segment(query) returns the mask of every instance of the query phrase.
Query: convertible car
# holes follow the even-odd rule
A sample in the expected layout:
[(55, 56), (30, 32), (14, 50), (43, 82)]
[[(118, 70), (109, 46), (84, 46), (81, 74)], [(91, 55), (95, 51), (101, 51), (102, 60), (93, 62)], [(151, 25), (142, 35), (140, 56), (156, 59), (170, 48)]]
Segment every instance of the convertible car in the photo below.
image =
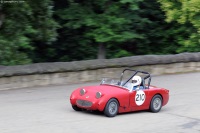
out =
[[(81, 87), (73, 91), (70, 97), (70, 100), (72, 107), (75, 111), (88, 110), (97, 110), (103, 112), (108, 117), (113, 117), (120, 113), (130, 112), (144, 110), (149, 110), (155, 113), (160, 111), (162, 107), (168, 103), (169, 97), (169, 90), (162, 88), (150, 85), (151, 79), (151, 75), (147, 72), (136, 70), (128, 69), (124, 69), (121, 74), (120, 79), (116, 80), (116, 79), (103, 78), (100, 85), (94, 86), (89, 86)], [(125, 73), (127, 74), (125, 77)]]

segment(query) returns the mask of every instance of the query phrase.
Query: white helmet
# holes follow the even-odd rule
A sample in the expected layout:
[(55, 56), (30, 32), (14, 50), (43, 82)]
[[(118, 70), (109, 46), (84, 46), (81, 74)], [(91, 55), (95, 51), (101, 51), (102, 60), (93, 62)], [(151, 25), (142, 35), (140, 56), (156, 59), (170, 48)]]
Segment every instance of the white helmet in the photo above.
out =
[(134, 76), (132, 79), (133, 86), (137, 86), (141, 84), (142, 80), (143, 79), (139, 76)]

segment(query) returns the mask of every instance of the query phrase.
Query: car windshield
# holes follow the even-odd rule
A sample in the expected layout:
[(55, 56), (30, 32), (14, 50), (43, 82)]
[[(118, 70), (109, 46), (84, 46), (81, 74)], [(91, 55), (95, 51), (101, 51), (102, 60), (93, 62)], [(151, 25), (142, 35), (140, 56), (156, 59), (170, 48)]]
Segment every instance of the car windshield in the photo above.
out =
[(131, 91), (133, 87), (132, 83), (127, 83), (123, 86), (121, 85), (125, 82), (123, 80), (120, 85), (120, 81), (116, 79), (104, 78), (103, 78), (101, 82), (101, 84), (111, 85), (121, 87), (126, 89), (130, 91), (130, 89)]
[[(103, 78), (101, 82), (101, 84), (111, 85), (113, 86), (117, 86), (128, 90), (131, 91), (133, 90), (134, 86), (139, 85), (139, 88), (145, 88), (143, 89), (149, 88), (151, 80), (151, 77), (149, 73), (147, 72), (136, 70), (128, 69), (124, 69), (122, 73), (121, 72), (120, 81), (119, 79)], [(140, 80), (136, 80), (138, 79), (135, 77), (139, 77)], [(147, 82), (147, 87), (145, 83)], [(137, 85), (137, 81), (139, 82)]]

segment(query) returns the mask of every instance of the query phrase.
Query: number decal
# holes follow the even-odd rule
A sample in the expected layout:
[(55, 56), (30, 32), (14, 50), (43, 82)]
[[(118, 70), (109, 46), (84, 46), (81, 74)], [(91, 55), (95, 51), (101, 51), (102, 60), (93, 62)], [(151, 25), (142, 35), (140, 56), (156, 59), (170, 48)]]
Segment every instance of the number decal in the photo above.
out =
[(138, 106), (142, 105), (144, 103), (146, 96), (144, 92), (145, 91), (140, 90), (138, 91), (137, 92), (135, 96), (135, 101)]
[(136, 101), (144, 101), (145, 97), (145, 94), (136, 94)]
[(139, 94), (136, 94), (136, 101), (139, 101)]

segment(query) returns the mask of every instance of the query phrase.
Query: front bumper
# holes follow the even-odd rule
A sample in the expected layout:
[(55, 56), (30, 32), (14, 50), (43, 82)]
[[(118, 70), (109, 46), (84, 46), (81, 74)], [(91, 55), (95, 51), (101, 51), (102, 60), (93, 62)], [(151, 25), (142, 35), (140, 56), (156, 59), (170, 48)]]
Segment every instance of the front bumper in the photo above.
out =
[(93, 104), (92, 102), (84, 100), (78, 100), (80, 99), (76, 100), (76, 105), (80, 107), (90, 108)]
[(103, 100), (99, 100), (99, 99), (91, 101), (92, 100), (84, 99), (72, 99), (74, 98), (70, 99), (71, 105), (75, 105), (79, 107), (80, 108), (88, 110), (96, 110), (103, 111), (105, 106), (105, 102), (104, 104)]

